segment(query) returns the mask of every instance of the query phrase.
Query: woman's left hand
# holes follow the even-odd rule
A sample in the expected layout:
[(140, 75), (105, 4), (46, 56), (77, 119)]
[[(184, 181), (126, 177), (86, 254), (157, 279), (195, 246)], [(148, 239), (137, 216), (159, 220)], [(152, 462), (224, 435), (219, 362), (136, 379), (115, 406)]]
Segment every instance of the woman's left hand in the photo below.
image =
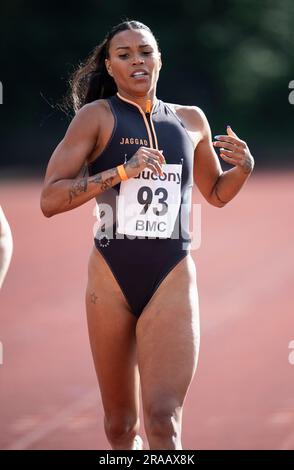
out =
[(241, 140), (233, 131), (230, 126), (227, 126), (227, 135), (219, 135), (215, 136), (216, 141), (213, 142), (214, 147), (220, 147), (220, 155), (224, 161), (234, 165), (240, 167), (245, 174), (250, 174), (254, 167), (254, 159), (245, 141)]

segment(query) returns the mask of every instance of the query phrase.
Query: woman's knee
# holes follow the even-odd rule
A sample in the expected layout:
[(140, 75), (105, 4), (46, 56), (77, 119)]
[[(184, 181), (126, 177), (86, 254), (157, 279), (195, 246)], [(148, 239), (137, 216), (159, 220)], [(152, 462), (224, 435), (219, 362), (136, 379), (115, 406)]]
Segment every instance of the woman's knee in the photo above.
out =
[(118, 444), (126, 442), (131, 442), (135, 437), (138, 433), (140, 425), (139, 417), (132, 414), (112, 414), (104, 417), (104, 426), (106, 435), (110, 443), (114, 444)]
[(181, 429), (182, 406), (177, 403), (173, 401), (163, 400), (157, 400), (152, 404), (145, 408), (144, 416), (145, 418), (145, 424), (146, 432), (150, 435), (157, 436), (158, 438), (169, 439), (176, 439), (179, 437)]

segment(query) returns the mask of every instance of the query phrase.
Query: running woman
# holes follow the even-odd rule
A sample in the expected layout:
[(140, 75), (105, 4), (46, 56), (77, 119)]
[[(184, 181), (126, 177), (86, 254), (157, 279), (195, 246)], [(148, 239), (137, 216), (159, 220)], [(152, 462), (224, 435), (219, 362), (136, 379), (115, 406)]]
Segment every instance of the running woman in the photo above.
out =
[[(195, 266), (190, 253), (189, 218), (193, 182), (209, 203), (220, 208), (234, 198), (251, 174), (255, 162), (246, 144), (228, 127), (227, 132), (212, 142), (210, 128), (204, 113), (199, 107), (165, 103), (157, 97), (156, 91), (162, 60), (157, 41), (148, 26), (136, 21), (125, 21), (112, 29), (86, 62), (76, 71), (71, 81), (72, 102), (76, 113), (64, 137), (55, 150), (48, 165), (41, 200), (42, 212), (48, 217), (76, 208), (96, 197), (99, 221), (89, 262), (86, 307), (90, 342), (103, 404), (105, 432), (112, 449), (142, 449), (142, 440), (139, 434), (139, 393), (141, 387), (145, 429), (150, 449), (182, 449), (181, 437), (183, 406), (196, 369), (199, 346), (199, 309)], [(221, 147), (221, 158), (234, 166), (229, 171), (222, 171), (215, 147)], [(80, 171), (86, 164), (88, 175), (80, 178)]]

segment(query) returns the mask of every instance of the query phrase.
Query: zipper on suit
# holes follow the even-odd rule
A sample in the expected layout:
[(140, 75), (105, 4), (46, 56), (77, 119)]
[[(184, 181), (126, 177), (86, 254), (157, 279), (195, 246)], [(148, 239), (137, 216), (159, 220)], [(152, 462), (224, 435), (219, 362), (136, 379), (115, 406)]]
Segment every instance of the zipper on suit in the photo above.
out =
[[(138, 109), (140, 113), (143, 118), (146, 128), (148, 136), (149, 142), (150, 147), (154, 149), (154, 148), (158, 150), (158, 143), (156, 134), (154, 126), (152, 119), (152, 111), (150, 114), (150, 110), (147, 110), (146, 113), (143, 112), (140, 106), (136, 103), (123, 97), (118, 93), (117, 92), (117, 96), (122, 100), (138, 108)], [(148, 115), (150, 123), (148, 121), (147, 117)]]

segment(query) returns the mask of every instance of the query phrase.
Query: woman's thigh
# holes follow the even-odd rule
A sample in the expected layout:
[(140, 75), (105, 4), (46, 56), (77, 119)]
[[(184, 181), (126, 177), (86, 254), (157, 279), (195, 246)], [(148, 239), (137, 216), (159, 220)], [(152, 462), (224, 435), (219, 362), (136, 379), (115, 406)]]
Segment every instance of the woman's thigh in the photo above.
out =
[(151, 413), (157, 408), (166, 408), (167, 413), (174, 407), (181, 407), (183, 403), (196, 369), (200, 339), (199, 322), (199, 308), (196, 278), (196, 269), (192, 257), (188, 255), (168, 274), (159, 287), (139, 318), (136, 330), (139, 366), (144, 412)]
[(86, 294), (87, 318), (90, 343), (106, 417), (121, 416), (123, 420), (129, 414), (132, 421), (139, 409), (139, 378), (136, 351), (135, 327), (137, 319), (130, 311), (123, 295), (107, 264), (98, 250), (94, 247), (89, 260), (88, 277), (88, 284)]

